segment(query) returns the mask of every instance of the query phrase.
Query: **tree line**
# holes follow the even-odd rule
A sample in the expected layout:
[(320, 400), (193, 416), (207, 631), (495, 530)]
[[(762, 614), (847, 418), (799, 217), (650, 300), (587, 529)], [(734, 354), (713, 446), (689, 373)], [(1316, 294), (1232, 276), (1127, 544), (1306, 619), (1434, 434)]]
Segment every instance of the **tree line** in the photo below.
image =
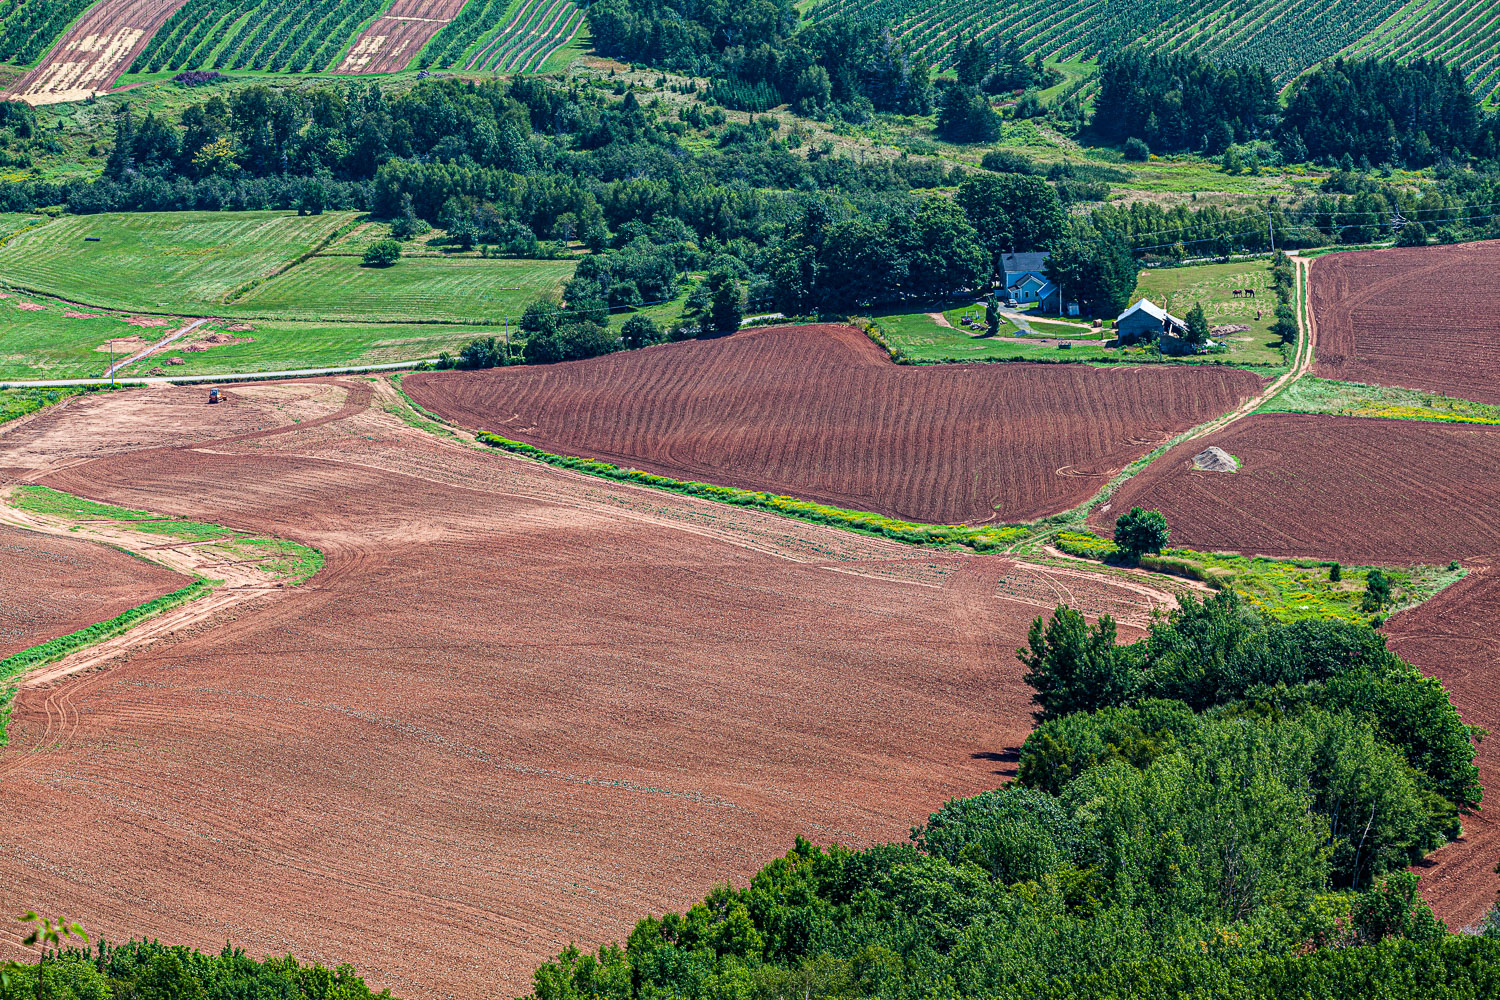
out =
[(1324, 63), (1297, 81), (1284, 109), (1279, 103), (1277, 86), (1270, 74), (1254, 66), (1217, 63), (1193, 53), (1153, 53), (1131, 46), (1102, 61), (1091, 130), (1111, 142), (1139, 141), (1152, 152), (1201, 152), (1212, 155), (1228, 154), (1236, 144), (1271, 142), (1287, 162), (1318, 161), (1336, 165), (1347, 157), (1368, 167), (1382, 164), (1420, 168), (1444, 161), (1464, 163), (1471, 158), (1494, 159), (1500, 152), (1500, 112), (1486, 119), (1461, 70), (1435, 60), (1337, 59)]

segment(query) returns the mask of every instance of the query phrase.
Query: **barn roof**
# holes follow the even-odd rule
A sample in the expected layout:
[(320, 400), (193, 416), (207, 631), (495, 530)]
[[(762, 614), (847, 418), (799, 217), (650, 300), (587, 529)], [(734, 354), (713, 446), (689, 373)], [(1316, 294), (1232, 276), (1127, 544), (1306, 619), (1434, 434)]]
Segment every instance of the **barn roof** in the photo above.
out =
[(1119, 324), (1135, 313), (1142, 312), (1152, 317), (1158, 322), (1169, 321), (1174, 326), (1185, 329), (1187, 325), (1185, 321), (1170, 314), (1164, 309), (1143, 298), (1118, 316), (1115, 322)]

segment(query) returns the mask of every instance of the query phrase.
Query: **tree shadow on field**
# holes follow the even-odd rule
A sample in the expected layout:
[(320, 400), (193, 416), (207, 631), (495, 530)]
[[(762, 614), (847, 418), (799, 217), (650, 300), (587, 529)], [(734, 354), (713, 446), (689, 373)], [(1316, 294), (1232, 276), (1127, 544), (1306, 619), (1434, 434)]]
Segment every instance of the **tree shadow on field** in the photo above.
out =
[[(1003, 752), (978, 752), (971, 754), (971, 759), (990, 761), (1014, 765), (1018, 764), (1019, 760), (1020, 747), (1007, 747)], [(1007, 777), (1015, 777), (1018, 772), (1017, 767), (1013, 766), (1008, 768), (995, 769), (992, 773)]]

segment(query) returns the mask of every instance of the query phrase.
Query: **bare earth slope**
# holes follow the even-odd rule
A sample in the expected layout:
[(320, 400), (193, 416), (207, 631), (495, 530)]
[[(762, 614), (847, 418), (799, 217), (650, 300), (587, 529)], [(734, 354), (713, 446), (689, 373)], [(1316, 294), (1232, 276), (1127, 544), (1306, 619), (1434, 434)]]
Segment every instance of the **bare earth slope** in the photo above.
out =
[(589, 456), (669, 475), (782, 493), (927, 522), (1019, 521), (1068, 508), (1090, 497), (1116, 470), (1173, 435), (1232, 408), (1258, 391), (1263, 380), (1243, 370), (1170, 368), (1107, 369), (1078, 365), (964, 365), (921, 367), (895, 365), (860, 332), (846, 325), (749, 330), (718, 340), (684, 342), (558, 365), (409, 376), (402, 384), (421, 405), (447, 418), (567, 454)]
[[(383, 411), (395, 396), (367, 380), (231, 387), (228, 406), (179, 408), (154, 439), (58, 469), (42, 481), (92, 497), (268, 532), (319, 546), (328, 558), (320, 576), (51, 687), (23, 687), (16, 700), (11, 749), (0, 753), (6, 822), (0, 825), (0, 909), (40, 900), (113, 940), (140, 933), (217, 949), (227, 937), (250, 951), (354, 962), (374, 985), (408, 997), (517, 996), (537, 962), (569, 943), (619, 938), (641, 914), (685, 906), (721, 878), (743, 879), (804, 834), (818, 841), (898, 840), (940, 802), (1000, 784), (1031, 721), (1014, 653), (1031, 618), (1060, 599), (1143, 623), (1156, 598), (1085, 574), (1023, 569), (1005, 558), (939, 554), (729, 507), (594, 480), (419, 434)], [(17, 455), (0, 446), (0, 466), (37, 465), (47, 451), (76, 452), (87, 433), (176, 390), (121, 392), (33, 421)]]
[(186, 585), (189, 579), (94, 542), (54, 537), (0, 523), (0, 630), (0, 659), (54, 638), (113, 618), (134, 607)]
[(1402, 387), (1491, 403), (1500, 403), (1500, 258), (1500, 240), (1456, 245), (1333, 254), (1313, 262), (1310, 291), (1318, 329), (1316, 375), (1328, 378)]
[(120, 74), (131, 64), (166, 20), (185, 0), (100, 0), (83, 15), (78, 22), (52, 49), (37, 66), (15, 83), (11, 92), (32, 105), (82, 100), (92, 95), (106, 93)]
[(390, 8), (373, 22), (356, 40), (335, 72), (344, 73), (388, 73), (403, 70), (430, 39), (456, 16), (464, 6), (465, 0), (395, 0)]
[[(1257, 414), (1231, 425), (1228, 429), (1172, 450), (1120, 489), (1108, 505), (1091, 516), (1092, 528), (1108, 534), (1118, 513), (1136, 504), (1163, 511), (1171, 526), (1173, 544), (1273, 555), (1309, 555), (1355, 562), (1439, 562), (1500, 551), (1500, 525), (1493, 514), (1500, 505), (1500, 428), (1303, 414)], [(1193, 470), (1193, 454), (1216, 445), (1242, 461), (1234, 474)]]

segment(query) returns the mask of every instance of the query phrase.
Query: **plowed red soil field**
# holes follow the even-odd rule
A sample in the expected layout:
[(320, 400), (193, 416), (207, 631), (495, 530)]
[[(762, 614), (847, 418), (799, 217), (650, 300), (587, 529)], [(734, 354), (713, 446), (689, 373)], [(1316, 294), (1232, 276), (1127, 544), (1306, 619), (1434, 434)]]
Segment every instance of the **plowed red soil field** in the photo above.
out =
[(1005, 558), (936, 553), (730, 507), (603, 482), (416, 432), (386, 411), (397, 399), (383, 384), (360, 381), (234, 387), (229, 406), (174, 406), (182, 390), (121, 391), (35, 418), (14, 455), (0, 437), (0, 467), (42, 466), (45, 453), (76, 454), (92, 428), (153, 407), (174, 417), (136, 449), (116, 448), (54, 470), (43, 482), (95, 498), (183, 514), (308, 542), (326, 552), (326, 569), (304, 587), (277, 591), (53, 689), (22, 687), (0, 767), (6, 821), (0, 824), (0, 911), (43, 903), (113, 940), (142, 933), (217, 950), (227, 937), (250, 951), (354, 962), (373, 984), (407, 997), (517, 996), (537, 963), (567, 944), (619, 938), (641, 914), (686, 906), (721, 878), (743, 879), (804, 834), (819, 841), (897, 840), (943, 800), (1000, 784), (1031, 724), (1014, 652), (1031, 618), (1061, 600), (1143, 621), (1156, 598), (1142, 590), (1069, 571), (1022, 568)]
[[(1092, 515), (1091, 527), (1108, 534), (1118, 513), (1136, 504), (1162, 511), (1171, 526), (1173, 544), (1278, 556), (1310, 555), (1352, 562), (1430, 563), (1500, 552), (1500, 428), (1296, 414), (1260, 414), (1238, 421), (1226, 430), (1176, 448), (1122, 487), (1108, 507)], [(1191, 456), (1214, 444), (1242, 460), (1236, 473), (1194, 471)]]
[(32, 105), (81, 100), (93, 95), (107, 92), (121, 73), (131, 64), (166, 20), (181, 6), (184, 0), (100, 0), (83, 15), (77, 23), (34, 69), (22, 76), (11, 91)]
[(389, 10), (375, 21), (360, 35), (335, 71), (341, 73), (388, 73), (403, 70), (428, 41), (460, 12), (466, 0), (395, 0)]
[(1490, 403), (1500, 403), (1500, 241), (1335, 254), (1315, 260), (1311, 273), (1311, 300), (1317, 327), (1316, 374), (1326, 378), (1403, 387)]
[[(1428, 673), (1443, 679), (1466, 722), (1500, 733), (1500, 629), (1500, 572), (1495, 571), (1500, 559), (1472, 560), (1468, 577), (1427, 604), (1392, 618), (1385, 627), (1393, 649)], [(1483, 811), (1463, 819), (1464, 837), (1441, 849), (1420, 868), (1422, 894), (1453, 929), (1476, 925), (1493, 904), (1500, 885), (1493, 868), (1500, 855), (1500, 750), (1494, 737), (1481, 743), (1476, 759), (1485, 793)]]
[(1107, 369), (1076, 365), (984, 365), (917, 367), (896, 366), (860, 332), (846, 325), (750, 330), (717, 340), (670, 344), (578, 362), (479, 372), (423, 373), (402, 382), (419, 404), (449, 419), (562, 453), (592, 457), (679, 477), (781, 493), (926, 522), (1016, 521), (1056, 512), (1084, 501), (1125, 464), (1181, 431), (1232, 409), (1260, 389), (1262, 379), (1242, 370), (1181, 368)]
[[(1395, 649), (1423, 670), (1444, 679), (1466, 721), (1500, 733), (1500, 522), (1500, 428), (1293, 414), (1261, 414), (1170, 452), (1124, 486), (1091, 521), (1092, 528), (1107, 535), (1117, 514), (1134, 504), (1162, 510), (1172, 528), (1172, 543), (1206, 549), (1384, 564), (1443, 563), (1459, 558), (1471, 573), (1427, 604), (1391, 618), (1385, 628)], [(1500, 824), (1492, 818), (1500, 803), (1500, 748), (1494, 738), (1480, 745), (1478, 759), (1488, 808), (1464, 819), (1465, 838), (1440, 850), (1423, 872), (1422, 891), (1440, 915), (1456, 928), (1474, 924), (1493, 903), (1500, 884), (1492, 870), (1500, 854)], [(1231, 474), (1193, 471), (1191, 455), (1213, 444), (1242, 459), (1241, 470)]]
[(152, 565), (101, 544), (46, 535), (0, 523), (0, 659), (56, 637), (114, 617), (134, 607), (186, 585), (190, 580), (163, 568)]

